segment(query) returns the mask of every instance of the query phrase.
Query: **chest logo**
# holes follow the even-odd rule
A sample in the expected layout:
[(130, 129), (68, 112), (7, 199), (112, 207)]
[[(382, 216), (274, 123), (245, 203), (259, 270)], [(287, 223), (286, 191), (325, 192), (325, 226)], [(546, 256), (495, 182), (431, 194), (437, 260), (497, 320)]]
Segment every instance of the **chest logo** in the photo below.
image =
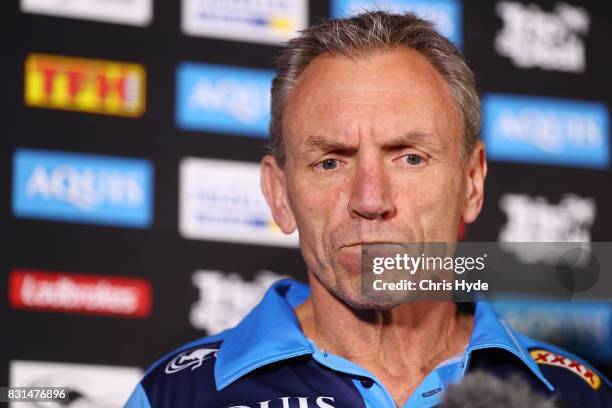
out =
[(165, 372), (167, 374), (173, 374), (190, 367), (192, 371), (201, 366), (205, 360), (216, 357), (217, 356), (218, 348), (205, 348), (200, 348), (188, 350), (181, 353), (175, 357), (166, 365)]

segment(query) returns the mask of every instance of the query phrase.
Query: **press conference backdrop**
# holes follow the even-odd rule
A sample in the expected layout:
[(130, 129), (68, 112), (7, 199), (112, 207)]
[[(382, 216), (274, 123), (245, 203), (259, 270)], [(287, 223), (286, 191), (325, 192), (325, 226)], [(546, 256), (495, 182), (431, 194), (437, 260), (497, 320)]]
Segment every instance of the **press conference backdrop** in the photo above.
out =
[[(267, 138), (272, 61), (286, 40), (318, 18), (351, 14), (373, 2), (354, 0), (311, 1), (301, 0), (121, 0), (15, 0), (2, 3), (2, 137), (0, 186), (2, 219), (1, 288), (0, 385), (58, 385), (72, 387), (77, 401), (119, 407), (151, 361), (180, 344), (234, 325), (258, 300), (272, 281), (286, 275), (305, 281), (305, 268), (297, 247), (297, 236), (283, 236), (274, 224), (258, 186), (258, 161)], [(484, 111), (482, 135), (487, 144), (490, 172), (483, 215), (463, 232), (463, 240), (474, 241), (612, 241), (612, 174), (610, 168), (610, 138), (612, 9), (603, 3), (482, 0), (378, 0), (379, 9), (412, 10), (429, 19), (464, 52), (476, 73)], [(612, 309), (609, 304), (532, 303), (496, 305), (511, 323), (531, 335), (562, 345), (594, 362), (609, 375), (612, 371)]]

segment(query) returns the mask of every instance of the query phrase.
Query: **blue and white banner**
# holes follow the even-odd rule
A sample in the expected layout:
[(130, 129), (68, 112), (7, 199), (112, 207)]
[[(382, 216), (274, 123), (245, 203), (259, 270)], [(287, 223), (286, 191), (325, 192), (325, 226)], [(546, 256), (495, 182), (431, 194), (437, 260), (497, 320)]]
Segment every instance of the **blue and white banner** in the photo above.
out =
[(268, 70), (236, 67), (220, 65), (187, 63), (182, 63), (177, 70), (176, 115), (177, 126), (184, 129), (228, 133), (259, 137), (267, 137), (270, 117), (270, 92), (274, 71)]
[(297, 247), (299, 240), (297, 232), (286, 236), (275, 223), (270, 209), (265, 200), (260, 187), (260, 166), (256, 163), (187, 157), (180, 162), (179, 230), (182, 237), (196, 239), (289, 247)]
[(331, 17), (343, 17), (360, 13), (366, 10), (380, 10), (398, 13), (413, 12), (421, 17), (434, 23), (439, 32), (445, 36), (457, 46), (461, 47), (463, 42), (462, 23), (462, 4), (460, 0), (345, 0), (331, 0)]
[(184, 34), (195, 36), (219, 38), (233, 40), (280, 45), (289, 40), (301, 30), (308, 26), (308, 0), (181, 0), (181, 27)]
[(145, 228), (151, 226), (153, 215), (153, 167), (147, 160), (29, 149), (17, 149), (14, 154), (13, 167), (13, 190), (12, 205), (14, 216), (19, 217)]
[(482, 135), (486, 144), (488, 158), (492, 160), (602, 169), (608, 169), (610, 162), (610, 144), (609, 113), (604, 103), (541, 97), (490, 93), (483, 97), (483, 124)]

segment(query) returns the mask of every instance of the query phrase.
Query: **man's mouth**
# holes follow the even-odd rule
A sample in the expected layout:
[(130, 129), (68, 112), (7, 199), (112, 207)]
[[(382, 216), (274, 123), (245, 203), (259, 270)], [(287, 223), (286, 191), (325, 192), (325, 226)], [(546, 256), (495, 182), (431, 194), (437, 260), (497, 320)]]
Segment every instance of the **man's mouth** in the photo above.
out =
[(376, 240), (371, 240), (366, 241), (361, 241), (342, 245), (342, 247), (358, 246), (377, 245), (401, 245), (397, 242), (392, 241)]
[(381, 250), (388, 251), (392, 250), (401, 251), (404, 247), (402, 243), (395, 241), (373, 240), (364, 241), (356, 242), (351, 243), (342, 245), (339, 249), (346, 248), (351, 248), (358, 247), (361, 249), (370, 249), (374, 250), (378, 249)]

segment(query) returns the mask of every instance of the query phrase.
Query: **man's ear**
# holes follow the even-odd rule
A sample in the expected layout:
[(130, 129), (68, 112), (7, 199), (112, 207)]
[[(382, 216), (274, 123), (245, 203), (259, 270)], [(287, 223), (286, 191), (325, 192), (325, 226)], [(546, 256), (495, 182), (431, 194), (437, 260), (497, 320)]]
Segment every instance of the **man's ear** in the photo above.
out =
[(271, 155), (265, 155), (261, 162), (261, 189), (268, 204), (271, 209), (274, 221), (285, 234), (289, 234), (296, 230), (296, 222), (293, 213), (289, 204), (287, 189), (286, 179), (284, 170), (278, 166), (275, 158)]
[(478, 140), (475, 145), (466, 165), (466, 176), (467, 180), (466, 187), (465, 203), (462, 215), (462, 218), (465, 223), (471, 223), (475, 221), (479, 214), (482, 208), (484, 199), (484, 185), (487, 172), (487, 164), (486, 160), (485, 147), (482, 141)]

